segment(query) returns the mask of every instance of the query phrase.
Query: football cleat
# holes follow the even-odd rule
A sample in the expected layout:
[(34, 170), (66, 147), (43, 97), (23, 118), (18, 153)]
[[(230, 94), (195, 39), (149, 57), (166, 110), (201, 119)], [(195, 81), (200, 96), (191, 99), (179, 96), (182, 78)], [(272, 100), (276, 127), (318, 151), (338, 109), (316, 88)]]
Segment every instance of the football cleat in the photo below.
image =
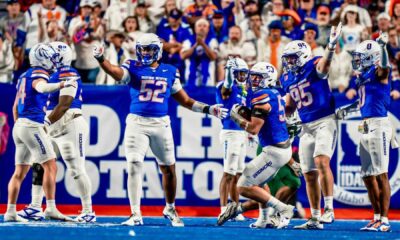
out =
[(133, 212), (129, 218), (129, 219), (121, 223), (121, 225), (128, 226), (136, 226), (143, 225), (143, 221), (142, 216), (140, 212), (139, 213)]
[(3, 221), (6, 222), (20, 222), (25, 223), (29, 222), (28, 220), (16, 214), (10, 214), (6, 213), (5, 212)]
[(259, 219), (257, 219), (257, 221), (253, 223), (252, 223), (248, 226), (251, 228), (268, 228), (268, 221)]
[(391, 232), (391, 228), (390, 224), (386, 223), (384, 223), (382, 222), (378, 228), (378, 232)]
[(235, 217), (238, 215), (237, 210), (237, 206), (236, 202), (230, 202), (226, 207), (226, 208), (225, 212), (219, 215), (218, 218), (217, 225), (219, 226), (223, 225), (226, 221)]
[(170, 220), (173, 227), (184, 227), (184, 223), (183, 222), (178, 215), (177, 211), (176, 211), (175, 207), (168, 207), (166, 206), (163, 211), (163, 214), (165, 218)]
[(234, 219), (234, 221), (239, 222), (248, 220), (246, 218), (246, 217), (241, 214), (238, 214)]
[(43, 213), (42, 208), (35, 208), (30, 205), (17, 212), (17, 214), (18, 216), (28, 220), (32, 220), (39, 221), (44, 219), (45, 217)]
[(360, 231), (377, 231), (377, 227), (374, 228), (375, 225), (379, 225), (380, 224), (380, 220), (371, 220), (367, 225), (361, 228), (360, 227)]
[(75, 218), (75, 221), (83, 223), (92, 223), (96, 222), (96, 217), (95, 212), (83, 211), (82, 213)]
[(323, 223), (329, 224), (334, 222), (334, 213), (333, 209), (325, 209), (323, 214), (320, 219), (320, 222)]
[(59, 220), (69, 222), (75, 222), (75, 220), (70, 217), (67, 216), (63, 214), (56, 208), (46, 208), (44, 212), (45, 219), (52, 220)]
[(296, 229), (314, 230), (319, 230), (323, 229), (323, 224), (321, 224), (319, 220), (315, 218), (310, 218), (306, 223), (299, 225), (293, 227)]
[(277, 227), (278, 229), (285, 228), (289, 225), (290, 221), (294, 214), (294, 206), (290, 205), (288, 205), (286, 209), (280, 212), (279, 211), (280, 216), (280, 220), (278, 225)]

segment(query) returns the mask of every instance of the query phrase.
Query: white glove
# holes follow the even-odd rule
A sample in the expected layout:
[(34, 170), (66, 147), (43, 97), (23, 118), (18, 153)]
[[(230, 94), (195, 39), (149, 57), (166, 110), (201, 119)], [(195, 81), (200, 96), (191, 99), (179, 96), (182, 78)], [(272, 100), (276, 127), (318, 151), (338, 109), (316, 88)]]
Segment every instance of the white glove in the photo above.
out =
[(383, 47), (386, 46), (387, 42), (388, 44), (388, 34), (385, 32), (380, 31), (380, 35), (379, 36), (376, 40), (376, 42)]
[(336, 48), (336, 44), (341, 34), (342, 30), (342, 24), (340, 21), (338, 25), (336, 28), (333, 26), (332, 25), (330, 34), (328, 47), (330, 50), (334, 50)]
[(93, 54), (94, 58), (95, 58), (99, 61), (104, 60), (104, 54), (105, 48), (103, 44), (96, 44), (93, 48)]
[(227, 117), (228, 113), (228, 109), (224, 108), (223, 109), (223, 104), (214, 104), (209, 107), (209, 114), (214, 116), (220, 119), (223, 119)]
[(224, 67), (229, 69), (237, 66), (236, 60), (235, 58), (231, 58), (231, 57), (227, 60), (226, 67)]

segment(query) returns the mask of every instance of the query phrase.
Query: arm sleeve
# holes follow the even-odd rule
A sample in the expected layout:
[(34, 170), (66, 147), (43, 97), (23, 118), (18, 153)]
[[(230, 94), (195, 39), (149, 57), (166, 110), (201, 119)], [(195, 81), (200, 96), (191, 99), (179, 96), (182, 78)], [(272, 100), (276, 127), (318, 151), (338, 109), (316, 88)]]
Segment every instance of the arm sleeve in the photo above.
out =
[(131, 80), (130, 71), (130, 67), (132, 63), (130, 62), (133, 60), (126, 60), (121, 66), (120, 68), (123, 70), (123, 74), (124, 73), (122, 78), (121, 81), (126, 84), (130, 82)]
[(182, 85), (181, 85), (179, 72), (177, 69), (177, 71), (174, 82), (171, 89), (171, 94), (175, 94), (176, 93), (182, 89)]
[(40, 82), (36, 84), (35, 89), (37, 92), (42, 93), (49, 93), (54, 92), (59, 90), (61, 85), (60, 83), (48, 83), (45, 81), (40, 81)]
[(69, 86), (71, 87), (67, 87), (60, 90), (60, 92), (59, 96), (70, 96), (74, 98), (75, 98), (77, 92), (77, 88), (75, 87)]

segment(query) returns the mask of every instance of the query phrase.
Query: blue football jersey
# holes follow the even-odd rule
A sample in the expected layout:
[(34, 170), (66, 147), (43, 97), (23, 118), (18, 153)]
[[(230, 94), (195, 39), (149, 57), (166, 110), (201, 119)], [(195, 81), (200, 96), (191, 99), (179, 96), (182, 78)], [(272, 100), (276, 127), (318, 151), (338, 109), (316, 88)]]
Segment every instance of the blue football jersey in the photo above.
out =
[(289, 136), (287, 130), (285, 116), (285, 102), (284, 98), (280, 93), (278, 89), (271, 88), (273, 89), (261, 89), (254, 92), (253, 91), (251, 103), (252, 107), (258, 105), (262, 105), (268, 103), (271, 105), (271, 110), (268, 116), (263, 120), (265, 121), (258, 135), (261, 146), (263, 147), (276, 144), (288, 140)]
[[(228, 109), (230, 110), (234, 104), (239, 104), (245, 106), (249, 106), (248, 95), (249, 92), (235, 84), (232, 87), (232, 91), (230, 95), (227, 99), (223, 100), (221, 90), (223, 86), (223, 82), (221, 82), (217, 85), (216, 98), (216, 102), (219, 104), (223, 104), (223, 107)], [(242, 130), (237, 124), (230, 119), (230, 115), (228, 114), (229, 115), (225, 118), (221, 120), (223, 125), (223, 129), (230, 130)]]
[(42, 123), (44, 122), (45, 112), (45, 106), (47, 99), (48, 94), (43, 94), (36, 91), (32, 86), (34, 81), (40, 79), (47, 81), (49, 80), (49, 72), (42, 68), (38, 67), (34, 67), (29, 69), (19, 77), (17, 85), (17, 89), (18, 105), (17, 104), (18, 116), (20, 118), (26, 118), (35, 122)]
[(390, 103), (390, 91), (391, 87), (390, 76), (389, 79), (389, 83), (385, 84), (381, 83), (377, 78), (376, 73), (377, 69), (375, 66), (371, 66), (369, 69), (363, 72), (359, 75), (355, 81), (358, 89), (359, 103), (362, 118), (381, 117), (386, 117)]
[(173, 85), (175, 80), (179, 81), (179, 71), (172, 65), (161, 63), (158, 67), (154, 69), (148, 66), (144, 66), (139, 62), (132, 60), (128, 60), (121, 66), (126, 69), (127, 69), (130, 75), (130, 81), (129, 83), (131, 100), (130, 109), (130, 113), (145, 117), (162, 117), (168, 115), (168, 100), (171, 95)]
[[(76, 80), (77, 84), (77, 91), (71, 104), (70, 109), (81, 109), (82, 103), (82, 82), (79, 74), (75, 68), (66, 66), (61, 68), (56, 72), (51, 75), (49, 81), (51, 83), (56, 83), (60, 82), (60, 78), (62, 79), (66, 79), (69, 77), (80, 77)], [(61, 92), (58, 91), (51, 93), (49, 95), (47, 110), (53, 110), (58, 103), (59, 101), (59, 97), (60, 93)]]
[(327, 79), (323, 79), (319, 77), (316, 69), (316, 65), (320, 58), (321, 57), (314, 57), (305, 64), (300, 72), (296, 74), (290, 73), (283, 74), (281, 78), (281, 83), (286, 93), (289, 93), (292, 99), (295, 103), (301, 119), (303, 123), (308, 123), (325, 117), (334, 113), (335, 109), (334, 97), (331, 92)]

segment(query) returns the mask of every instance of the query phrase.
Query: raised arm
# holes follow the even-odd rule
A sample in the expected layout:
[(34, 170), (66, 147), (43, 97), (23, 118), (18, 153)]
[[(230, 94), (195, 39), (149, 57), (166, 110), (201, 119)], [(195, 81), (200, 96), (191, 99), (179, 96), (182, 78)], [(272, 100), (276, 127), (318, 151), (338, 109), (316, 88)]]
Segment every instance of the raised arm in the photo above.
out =
[(328, 74), (330, 66), (336, 47), (337, 42), (341, 34), (342, 30), (342, 24), (340, 21), (338, 25), (336, 28), (332, 26), (330, 34), (328, 46), (327, 46), (325, 55), (320, 60), (317, 65), (317, 72), (320, 78), (326, 78)]
[(117, 81), (120, 81), (127, 77), (126, 75), (129, 74), (125, 71), (119, 66), (111, 64), (108, 60), (104, 58), (104, 46), (102, 45), (95, 45), (93, 49), (93, 55), (95, 59), (99, 62), (100, 66), (103, 70)]
[(390, 70), (391, 65), (390, 67), (389, 57), (386, 46), (388, 42), (388, 34), (385, 32), (380, 32), (380, 36), (376, 39), (381, 48), (381, 60), (378, 64), (377, 75), (378, 78), (381, 82), (388, 83), (388, 81)]

